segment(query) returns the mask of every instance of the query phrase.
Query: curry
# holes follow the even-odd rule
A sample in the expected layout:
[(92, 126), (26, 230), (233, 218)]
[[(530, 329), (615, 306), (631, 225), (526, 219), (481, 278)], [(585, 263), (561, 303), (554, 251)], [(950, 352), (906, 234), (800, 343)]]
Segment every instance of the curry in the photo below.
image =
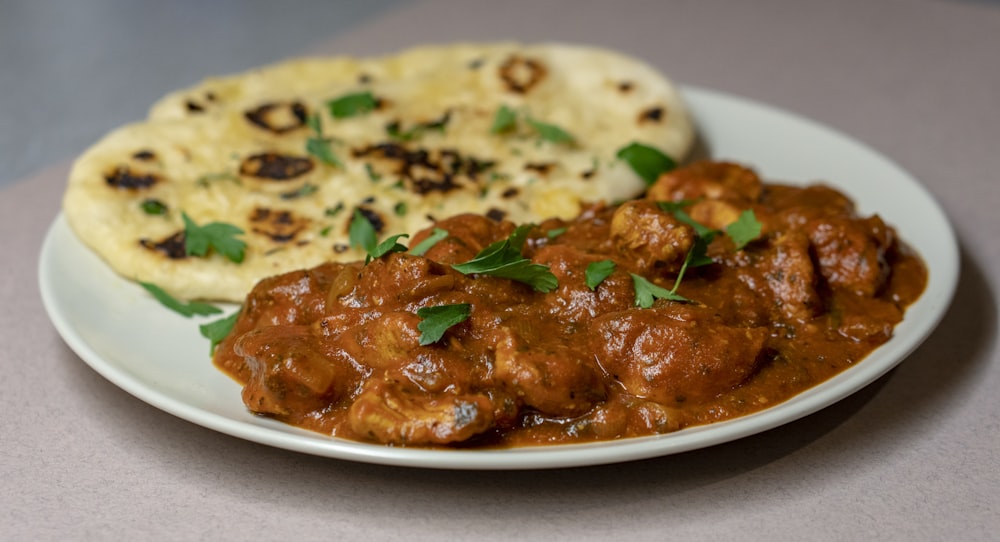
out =
[[(850, 198), (824, 185), (800, 187), (763, 182), (753, 170), (732, 163), (702, 162), (663, 174), (642, 198), (617, 204), (590, 203), (572, 220), (551, 219), (529, 227), (470, 213), (441, 220), (412, 238), (422, 255), (394, 249), (354, 263), (330, 263), (265, 279), (249, 294), (232, 331), (216, 348), (214, 364), (243, 385), (243, 401), (252, 412), (336, 437), (396, 446), (498, 447), (587, 442), (659, 434), (737, 417), (776, 405), (852, 366), (890, 338), (906, 307), (921, 295), (927, 280), (924, 264), (878, 216), (859, 217)], [(517, 256), (494, 273), (469, 271), (468, 263), (506, 251)], [(731, 227), (749, 217), (757, 231), (741, 240)], [(542, 282), (525, 281), (509, 271), (515, 268), (547, 278)]]

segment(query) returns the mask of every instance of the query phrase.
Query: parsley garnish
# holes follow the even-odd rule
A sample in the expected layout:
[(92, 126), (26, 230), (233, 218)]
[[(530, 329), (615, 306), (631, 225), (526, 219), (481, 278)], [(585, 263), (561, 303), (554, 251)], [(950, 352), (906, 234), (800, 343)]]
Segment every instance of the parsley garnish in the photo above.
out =
[(211, 341), (210, 352), (214, 352), (217, 345), (230, 333), (236, 322), (239, 316), (241, 311), (238, 310), (227, 317), (204, 324), (199, 326), (200, 334)]
[(408, 210), (408, 206), (407, 206), (406, 202), (398, 202), (394, 207), (394, 212), (396, 215), (401, 217), (406, 215)]
[(616, 156), (627, 163), (649, 186), (655, 183), (660, 174), (673, 169), (677, 166), (676, 161), (656, 148), (641, 144), (636, 141), (616, 151)]
[(419, 308), (416, 314), (423, 320), (418, 324), (418, 328), (422, 333), (419, 340), (420, 345), (432, 344), (440, 340), (447, 329), (466, 320), (471, 314), (471, 304), (452, 304), (450, 305), (442, 305)]
[(206, 188), (208, 187), (210, 182), (220, 180), (227, 180), (232, 181), (238, 185), (242, 184), (241, 183), (238, 177), (232, 173), (226, 172), (219, 172), (217, 173), (211, 173), (200, 176), (195, 182), (198, 186)]
[(574, 138), (568, 133), (558, 126), (536, 120), (530, 117), (526, 117), (526, 121), (538, 134), (542, 140), (558, 144), (560, 143), (571, 144), (574, 142)]
[(374, 227), (371, 223), (359, 209), (355, 209), (349, 228), (349, 238), (351, 246), (365, 250), (367, 254), (365, 264), (369, 263), (373, 259), (377, 259), (391, 252), (402, 252), (407, 250), (406, 246), (398, 243), (398, 239), (408, 237), (408, 234), (397, 234), (389, 237), (381, 242), (377, 242), (377, 234)]
[(496, 111), (490, 130), (491, 133), (496, 134), (504, 133), (513, 129), (516, 127), (517, 117), (516, 111), (505, 105), (501, 105)]
[(295, 199), (309, 195), (310, 195), (318, 191), (318, 187), (314, 184), (306, 183), (299, 188), (292, 191), (282, 193), (278, 196), (284, 200), (288, 200)]
[(166, 214), (168, 209), (167, 205), (160, 201), (155, 199), (147, 199), (142, 201), (140, 205), (141, 209), (148, 215), (162, 215)]
[(567, 231), (568, 227), (561, 227), (559, 228), (555, 228), (547, 231), (546, 236), (550, 239), (554, 239), (562, 235)]
[(449, 231), (435, 227), (429, 236), (408, 251), (415, 256), (422, 256), (432, 247), (449, 236)]
[(349, 226), (349, 240), (351, 247), (364, 250), (370, 254), (377, 244), (377, 234), (374, 227), (359, 209), (355, 209), (352, 219)]
[(594, 290), (615, 270), (616, 266), (615, 262), (611, 260), (601, 260), (603, 261), (593, 262), (588, 265), (585, 272), (586, 284), (590, 290)]
[[(567, 132), (554, 124), (543, 122), (533, 118), (525, 113), (523, 117), (525, 122), (538, 134), (540, 140), (555, 143), (574, 144), (574, 138)], [(496, 111), (490, 129), (491, 134), (500, 134), (516, 130), (519, 113), (506, 105), (500, 105)]]
[(368, 177), (371, 182), (378, 182), (382, 177), (381, 175), (376, 173), (371, 163), (365, 163), (365, 169)]
[(343, 167), (342, 163), (333, 152), (331, 148), (332, 139), (323, 137), (321, 119), (318, 114), (313, 114), (307, 120), (307, 124), (314, 134), (312, 137), (308, 138), (306, 145), (306, 150), (308, 154), (314, 156), (322, 162), (332, 166)]
[(336, 206), (325, 209), (324, 215), (328, 217), (333, 217), (337, 216), (341, 212), (342, 212), (345, 206), (343, 202), (338, 202)]
[(373, 111), (378, 105), (377, 99), (368, 91), (358, 93), (348, 94), (336, 99), (331, 100), (326, 103), (332, 116), (339, 119), (351, 117)]
[(734, 242), (737, 250), (740, 250), (750, 242), (760, 237), (762, 225), (756, 218), (754, 211), (750, 208), (742, 212), (736, 221), (730, 224), (726, 228), (726, 232)]
[(386, 254), (393, 252), (405, 252), (408, 248), (404, 245), (398, 243), (398, 239), (403, 238), (408, 238), (408, 234), (397, 234), (389, 237), (376, 245), (373, 250), (369, 251), (369, 255), (366, 259), (366, 264), (372, 259), (376, 259)]
[(429, 131), (436, 131), (443, 133), (451, 115), (447, 112), (440, 120), (417, 124), (405, 131), (402, 130), (399, 122), (395, 121), (390, 123), (385, 126), (386, 132), (390, 138), (402, 141), (410, 141), (420, 136)]
[(521, 248), (530, 230), (535, 226), (531, 224), (526, 224), (518, 227), (508, 238), (491, 244), (481, 251), (471, 260), (465, 263), (452, 265), (453, 268), (464, 274), (470, 274), (475, 273), (510, 279), (530, 285), (537, 291), (545, 293), (554, 290), (558, 285), (558, 280), (548, 266), (534, 263), (522, 255)]
[(681, 302), (691, 302), (688, 299), (675, 293), (675, 291), (680, 282), (679, 277), (672, 290), (667, 290), (652, 283), (643, 277), (635, 274), (630, 273), (633, 280), (633, 284), (635, 293), (635, 305), (644, 308), (650, 308), (656, 299), (663, 299)]
[(222, 310), (212, 305), (194, 301), (186, 303), (175, 298), (159, 287), (151, 283), (139, 281), (139, 284), (164, 306), (183, 316), (188, 317), (195, 315), (208, 315), (221, 313)]
[(244, 234), (243, 230), (231, 224), (219, 222), (213, 222), (200, 226), (193, 222), (186, 213), (181, 213), (185, 226), (185, 250), (187, 255), (193, 255), (203, 257), (207, 255), (210, 249), (213, 249), (235, 263), (241, 263), (245, 255), (246, 243), (234, 236)]

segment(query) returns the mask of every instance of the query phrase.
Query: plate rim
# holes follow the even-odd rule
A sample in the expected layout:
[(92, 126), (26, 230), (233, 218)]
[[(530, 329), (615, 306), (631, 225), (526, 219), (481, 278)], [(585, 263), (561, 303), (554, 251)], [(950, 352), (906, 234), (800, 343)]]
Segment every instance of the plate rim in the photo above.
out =
[[(904, 179), (936, 213), (947, 254), (937, 256), (934, 265), (941, 273), (929, 275), (924, 294), (907, 312), (924, 300), (934, 285), (935, 304), (918, 329), (904, 340), (894, 337), (856, 365), (815, 386), (775, 406), (746, 416), (660, 435), (578, 444), (497, 449), (428, 449), (393, 447), (350, 441), (291, 427), (276, 421), (257, 418), (251, 423), (199, 408), (151, 387), (131, 375), (122, 367), (108, 360), (81, 336), (64, 314), (53, 284), (53, 260), (60, 235), (72, 234), (61, 211), (54, 219), (45, 235), (38, 261), (38, 279), (43, 305), (50, 321), (69, 348), (100, 375), (119, 388), (158, 409), (195, 424), (238, 438), (282, 449), (337, 459), (395, 466), (456, 470), (515, 470), (577, 467), (631, 461), (680, 453), (733, 441), (790, 423), (840, 401), (866, 387), (898, 365), (924, 342), (939, 325), (954, 297), (960, 272), (958, 243), (951, 223), (940, 204), (919, 180), (873, 147), (843, 132), (804, 116), (765, 103), (712, 89), (686, 85), (679, 87), (687, 103), (700, 102), (699, 108), (711, 103), (747, 108), (819, 130), (865, 152)], [(878, 351), (891, 359), (881, 363), (866, 363)], [(691, 105), (692, 115), (697, 119), (697, 107)], [(933, 264), (925, 259), (930, 273)]]

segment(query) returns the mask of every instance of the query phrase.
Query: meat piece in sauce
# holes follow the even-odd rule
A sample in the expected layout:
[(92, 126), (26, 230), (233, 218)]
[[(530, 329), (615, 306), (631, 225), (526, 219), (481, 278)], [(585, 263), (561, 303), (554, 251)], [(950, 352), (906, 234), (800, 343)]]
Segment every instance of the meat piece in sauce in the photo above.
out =
[(596, 319), (591, 327), (591, 347), (601, 364), (630, 394), (668, 406), (708, 400), (739, 385), (752, 375), (757, 366), (768, 333), (766, 328), (739, 328), (718, 324), (708, 311), (677, 305), (667, 305), (645, 310), (606, 314)]
[(890, 269), (886, 259), (886, 253), (892, 246), (894, 235), (877, 215), (866, 219), (839, 218), (828, 218), (809, 222), (806, 227), (816, 254), (819, 271), (831, 287), (844, 289), (871, 298), (881, 289), (889, 275)]
[(629, 267), (642, 274), (655, 270), (666, 273), (678, 272), (695, 239), (695, 233), (691, 227), (682, 223), (649, 201), (638, 200), (624, 203), (613, 214), (610, 230), (610, 238), (623, 261), (628, 263)]

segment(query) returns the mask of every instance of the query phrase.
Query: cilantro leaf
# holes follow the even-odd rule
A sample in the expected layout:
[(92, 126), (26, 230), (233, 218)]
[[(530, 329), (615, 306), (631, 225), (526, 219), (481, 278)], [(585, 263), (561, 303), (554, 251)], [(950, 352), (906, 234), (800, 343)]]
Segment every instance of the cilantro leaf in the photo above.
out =
[(538, 134), (541, 139), (550, 142), (560, 144), (558, 143), (573, 144), (574, 138), (568, 133), (556, 125), (543, 122), (527, 117), (525, 120)]
[(152, 283), (139, 281), (139, 284), (153, 296), (158, 301), (167, 308), (172, 310), (183, 316), (188, 317), (195, 315), (208, 315), (221, 313), (222, 310), (212, 305), (194, 301), (186, 303), (175, 298), (159, 287)]
[(449, 231), (435, 227), (429, 236), (409, 250), (410, 253), (416, 256), (422, 256), (432, 247), (449, 236)]
[(585, 272), (586, 284), (593, 292), (615, 269), (616, 265), (614, 261), (608, 259), (590, 263), (587, 267)]
[(555, 228), (547, 231), (546, 236), (550, 239), (555, 239), (564, 234), (569, 229), (566, 227)]
[(211, 344), (209, 353), (213, 353), (217, 345), (228, 336), (235, 324), (242, 310), (238, 310), (229, 316), (198, 326), (202, 336), (210, 340)]
[(331, 115), (335, 118), (347, 118), (367, 113), (377, 108), (378, 102), (371, 92), (366, 91), (357, 93), (347, 94), (336, 99), (331, 100), (326, 103)]
[(373, 259), (379, 258), (386, 254), (393, 252), (405, 252), (408, 248), (404, 245), (398, 243), (398, 239), (408, 237), (408, 233), (392, 235), (379, 243), (371, 250), (366, 258), (366, 263)]
[(464, 274), (471, 274), (475, 273), (510, 279), (530, 285), (537, 291), (545, 293), (554, 290), (558, 285), (558, 280), (548, 266), (534, 263), (522, 255), (521, 248), (529, 232), (535, 225), (526, 224), (518, 227), (508, 238), (491, 244), (478, 253), (473, 259), (461, 264), (453, 264), (451, 267)]
[(442, 305), (419, 308), (416, 315), (422, 319), (417, 328), (422, 332), (418, 344), (425, 346), (439, 341), (447, 329), (468, 319), (471, 313), (471, 304), (453, 304), (449, 305)]
[(761, 234), (762, 225), (756, 218), (754, 211), (750, 208), (742, 212), (736, 221), (730, 224), (726, 228), (726, 232), (734, 242), (738, 251), (750, 242), (759, 238)]
[(186, 213), (181, 213), (185, 226), (185, 250), (187, 255), (193, 255), (203, 257), (207, 255), (210, 249), (213, 249), (235, 263), (241, 263), (245, 255), (246, 243), (234, 236), (244, 234), (243, 230), (231, 224), (219, 222), (213, 222), (200, 226), (193, 222)]
[(314, 136), (307, 139), (306, 146), (307, 153), (315, 157), (322, 162), (326, 164), (339, 167), (343, 167), (342, 163), (334, 153), (331, 148), (331, 143), (332, 139), (323, 137), (321, 120), (319, 114), (313, 114), (307, 120), (307, 124), (314, 133)]
[(310, 195), (318, 191), (320, 189), (315, 185), (307, 182), (297, 189), (279, 194), (279, 197), (284, 200), (290, 200), (299, 198)]
[[(635, 305), (642, 308), (650, 308), (656, 299), (664, 299), (672, 301), (685, 302), (691, 302), (688, 299), (675, 293), (674, 291), (663, 288), (652, 283), (643, 277), (630, 273), (633, 281), (635, 296)], [(679, 279), (674, 285), (679, 284)]]
[(491, 134), (500, 134), (514, 129), (516, 125), (517, 115), (516, 111), (505, 105), (501, 105), (496, 111), (490, 130)]
[(655, 183), (660, 174), (678, 167), (676, 161), (656, 148), (635, 142), (632, 143), (618, 150), (616, 157), (625, 162), (644, 180), (647, 185), (651, 185)]
[(156, 199), (146, 199), (141, 202), (140, 207), (147, 215), (163, 215), (167, 213), (168, 209), (167, 205)]
[(349, 241), (351, 247), (364, 250), (370, 254), (374, 250), (377, 245), (377, 234), (375, 228), (360, 210), (356, 208), (349, 226)]

